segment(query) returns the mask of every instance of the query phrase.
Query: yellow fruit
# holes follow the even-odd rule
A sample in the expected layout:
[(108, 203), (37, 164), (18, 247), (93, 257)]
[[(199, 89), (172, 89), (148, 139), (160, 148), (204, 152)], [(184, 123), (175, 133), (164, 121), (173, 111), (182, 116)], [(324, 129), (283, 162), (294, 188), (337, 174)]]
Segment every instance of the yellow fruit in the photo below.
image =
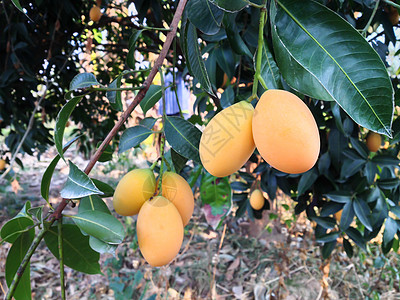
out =
[(98, 22), (100, 19), (102, 15), (101, 11), (99, 6), (93, 6), (90, 10), (89, 15), (90, 19), (95, 22)]
[(144, 258), (151, 266), (155, 267), (162, 266), (171, 262), (178, 253), (182, 244), (183, 238), (183, 226), (182, 219), (176, 207), (169, 200), (162, 196), (157, 196), (145, 202), (140, 210), (137, 221), (137, 229), (136, 227), (139, 248)]
[(283, 90), (267, 90), (261, 97), (255, 108), (252, 125), (254, 142), (259, 152), (266, 162), (275, 168), (283, 172), (294, 174), (305, 172), (314, 166), (318, 158), (320, 147), (320, 139), (317, 125), (312, 114), (304, 102), (294, 94)]
[(145, 201), (152, 197), (155, 191), (156, 186), (156, 182), (155, 177), (153, 173), (150, 169), (136, 169), (129, 172), (121, 179), (116, 188), (114, 193), (113, 200), (113, 205), (116, 212), (121, 215), (126, 216), (131, 216), (137, 214)]
[(250, 204), (253, 209), (258, 210), (259, 210), (264, 206), (265, 200), (263, 196), (262, 192), (260, 189), (256, 189), (251, 193), (250, 200)]
[(187, 225), (193, 213), (194, 207), (194, 197), (191, 189), (188, 183), (183, 177), (178, 174), (171, 172), (164, 172), (162, 179), (162, 195), (173, 203), (178, 210), (182, 218), (183, 226)]
[(5, 169), (6, 163), (6, 161), (2, 159), (0, 159), (0, 170), (1, 170)]
[(366, 141), (367, 149), (368, 147), (369, 151), (374, 152), (378, 151), (381, 146), (382, 141), (381, 136), (377, 133), (370, 131), (367, 136)]
[(216, 115), (208, 124), (203, 132), (200, 142), (199, 151), (201, 160), (204, 167), (209, 173), (217, 177), (222, 177), (230, 175), (240, 169), (243, 165), (249, 159), (255, 148), (252, 133), (252, 118), (254, 110), (253, 106), (244, 100), (225, 109)]
[(334, 214), (334, 216), (337, 222), (340, 222), (343, 210), (342, 208), (341, 210), (340, 210)]

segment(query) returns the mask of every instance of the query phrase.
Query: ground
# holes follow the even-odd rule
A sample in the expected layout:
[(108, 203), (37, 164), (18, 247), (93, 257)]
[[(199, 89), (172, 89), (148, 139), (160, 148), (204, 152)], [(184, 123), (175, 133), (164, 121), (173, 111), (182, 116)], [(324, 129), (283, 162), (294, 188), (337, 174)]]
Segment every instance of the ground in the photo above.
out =
[[(117, 248), (116, 258), (109, 254), (101, 256), (102, 275), (88, 275), (66, 268), (67, 299), (254, 299), (258, 300), (291, 299), (400, 299), (399, 280), (399, 254), (393, 253), (385, 257), (381, 253), (379, 244), (371, 245), (368, 252), (356, 251), (353, 258), (348, 258), (339, 243), (329, 260), (322, 260), (320, 245), (313, 240), (312, 225), (302, 215), (293, 217), (291, 211), (291, 201), (281, 194), (271, 211), (265, 212), (262, 220), (250, 220), (245, 216), (239, 219), (231, 216), (215, 231), (207, 224), (198, 200), (192, 221), (185, 227), (185, 239), (179, 255), (168, 267), (151, 268), (140, 255), (135, 238), (135, 218), (121, 218), (128, 233), (124, 243)], [(34, 157), (23, 156), (24, 170), (17, 169), (19, 189), (16, 194), (8, 183), (2, 182), (0, 186), (0, 226), (16, 214), (26, 200), (30, 200), (33, 206), (46, 204), (40, 195), (40, 183), (43, 172), (56, 153), (55, 149), (51, 149), (38, 160)], [(42, 243), (32, 258), (31, 273), (33, 299), (60, 299), (59, 293), (60, 289), (58, 269), (58, 262)], [(91, 175), (108, 183), (115, 187), (117, 180), (133, 165), (145, 166), (143, 157), (135, 157), (127, 154), (106, 163), (98, 163)], [(51, 203), (60, 202), (58, 194), (64, 183), (68, 172), (67, 166), (60, 161), (51, 186)], [(5, 243), (0, 246), (0, 294), (5, 291), (4, 264), (10, 244)], [(67, 155), (81, 168), (88, 163), (72, 150)], [(290, 210), (284, 209), (283, 203), (289, 204)], [(270, 219), (271, 212), (279, 218)], [(107, 199), (107, 204), (112, 208), (111, 199)], [(74, 209), (69, 206), (68, 211), (73, 213)]]

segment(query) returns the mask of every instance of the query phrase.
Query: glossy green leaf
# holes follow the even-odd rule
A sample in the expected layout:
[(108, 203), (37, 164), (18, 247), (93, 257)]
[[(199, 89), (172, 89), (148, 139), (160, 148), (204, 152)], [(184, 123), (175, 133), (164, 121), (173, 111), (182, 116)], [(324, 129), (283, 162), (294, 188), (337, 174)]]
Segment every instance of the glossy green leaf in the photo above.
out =
[(132, 33), (129, 40), (129, 50), (126, 61), (127, 64), (131, 69), (135, 69), (135, 58), (134, 58), (136, 47), (135, 45), (137, 40), (143, 31), (143, 29), (132, 29)]
[(112, 214), (111, 213), (109, 209), (105, 202), (97, 195), (90, 195), (81, 199), (79, 203), (78, 212), (79, 214), (84, 212), (87, 211), (100, 211), (108, 214)]
[(372, 231), (372, 227), (370, 222), (369, 217), (371, 213), (370, 209), (368, 205), (363, 199), (356, 197), (353, 201), (353, 205), (354, 211), (356, 215), (363, 225), (370, 231)]
[(90, 236), (89, 239), (89, 244), (92, 249), (101, 254), (108, 253), (110, 253), (114, 255), (115, 257), (115, 252), (118, 246), (119, 245), (109, 244), (98, 239), (92, 236)]
[(319, 225), (325, 229), (331, 229), (335, 227), (336, 226), (336, 222), (333, 218), (329, 217), (323, 217), (311, 216), (310, 219), (314, 221)]
[(394, 207), (390, 207), (390, 211), (395, 214), (399, 219), (400, 217), (400, 206), (392, 206)]
[(232, 51), (228, 43), (224, 43), (224, 44), (216, 46), (215, 50), (215, 54), (217, 63), (222, 70), (225, 72), (230, 80), (235, 74), (235, 64), (236, 66), (235, 56), (236, 56)]
[(150, 86), (145, 96), (141, 102), (140, 101), (140, 106), (143, 110), (143, 114), (146, 115), (147, 111), (150, 109), (161, 99), (162, 95), (162, 87), (159, 85), (150, 85)]
[(65, 160), (63, 154), (63, 140), (65, 128), (69, 118), (72, 112), (75, 108), (82, 98), (82, 96), (78, 96), (80, 97), (75, 97), (68, 101), (62, 108), (58, 114), (56, 119), (56, 123), (54, 133), (54, 139), (56, 148), (58, 152), (58, 153), (63, 160)]
[[(32, 228), (30, 231), (22, 233), (15, 241), (12, 246), (8, 253), (7, 258), (5, 264), (5, 274), (6, 280), (8, 287), (9, 287), (20, 265), (34, 238), (34, 231)], [(28, 263), (26, 268), (15, 291), (14, 296), (15, 300), (27, 300), (32, 299), (31, 294), (30, 269), (30, 263)]]
[(245, 7), (249, 4), (248, 1), (242, 0), (208, 0), (213, 3), (220, 8), (226, 11), (231, 12), (235, 12), (239, 11)]
[(319, 174), (318, 173), (318, 169), (315, 167), (312, 168), (312, 169), (301, 175), (301, 177), (298, 186), (298, 196), (299, 196), (305, 193), (314, 183), (317, 179)]
[(21, 12), (25, 14), (25, 13), (21, 5), (19, 0), (12, 0), (12, 2), (17, 9)]
[[(262, 56), (260, 74), (268, 89), (282, 89), (281, 77), (280, 72), (272, 55), (268, 47), (268, 43), (265, 39), (262, 50), (263, 53)], [(257, 51), (254, 55), (254, 70), (256, 66)]]
[(386, 69), (380, 57), (362, 36), (347, 22), (323, 5), (314, 1), (279, 0), (271, 2), (271, 18), (272, 36), (277, 62), (284, 78), (291, 87), (313, 98), (329, 101), (336, 101), (353, 120), (362, 126), (377, 132), (391, 136), (392, 115), (394, 107), (392, 85)]
[(397, 178), (390, 178), (386, 179), (380, 179), (377, 181), (378, 185), (381, 189), (385, 189), (390, 190), (397, 188), (397, 187), (400, 183), (400, 180)]
[[(48, 202), (49, 198), (49, 194), (51, 179), (52, 177), (57, 164), (60, 159), (60, 155), (57, 155), (51, 162), (43, 174), (41, 182), (41, 194), (44, 199)], [(81, 136), (78, 136), (69, 141), (63, 148), (63, 153), (68, 149), (71, 144), (77, 140)]]
[(130, 149), (136, 147), (153, 133), (152, 130), (148, 129), (148, 128), (141, 125), (136, 125), (138, 126), (131, 127), (126, 129), (121, 136), (119, 146), (118, 153), (121, 153)]
[[(106, 146), (106, 147), (102, 153), (98, 160), (98, 162), (106, 162), (112, 160), (114, 151), (113, 147), (110, 144)], [(101, 142), (99, 142), (97, 146), (97, 149), (101, 144)]]
[[(123, 107), (121, 97), (121, 91), (107, 91), (106, 94), (107, 99), (110, 101), (110, 105), (116, 110), (118, 111), (122, 111), (123, 109)], [(120, 88), (121, 86), (121, 84), (122, 76), (118, 76), (115, 80), (110, 83), (108, 87), (111, 88)]]
[(348, 202), (344, 205), (340, 221), (340, 225), (339, 226), (342, 231), (345, 231), (350, 226), (353, 221), (355, 214), (352, 202)]
[(386, 246), (390, 241), (392, 241), (398, 229), (398, 226), (396, 221), (389, 217), (388, 217), (385, 222), (385, 229), (383, 235), (383, 241)]
[(165, 133), (166, 139), (171, 146), (176, 152), (185, 157), (193, 160), (200, 163), (199, 149), (199, 145), (201, 136), (201, 131), (196, 127), (189, 122), (179, 117), (172, 117), (170, 116), (165, 118)]
[(175, 170), (175, 172), (179, 174), (183, 168), (186, 164), (188, 160), (188, 159), (184, 157), (171, 148), (170, 152), (171, 154), (171, 159), (173, 163)]
[(201, 200), (203, 204), (203, 210), (205, 214), (207, 222), (215, 229), (219, 226), (226, 215), (228, 215), (231, 210), (232, 206), (232, 191), (229, 182), (228, 177), (220, 178), (215, 177), (208, 173), (205, 173), (202, 177), (200, 187), (200, 194)]
[(330, 233), (320, 236), (316, 237), (316, 241), (319, 242), (328, 243), (334, 241), (336, 241), (340, 234), (339, 232), (330, 232)]
[(186, 43), (187, 47), (186, 52), (186, 59), (189, 69), (192, 74), (199, 82), (204, 90), (210, 95), (214, 95), (212, 87), (202, 56), (199, 46), (198, 42), (198, 38), (195, 26), (189, 22), (187, 25), (186, 38)]
[(118, 244), (122, 242), (125, 236), (125, 232), (122, 225), (115, 217), (110, 214), (100, 211), (85, 211), (74, 216), (70, 216), (78, 227), (88, 234), (97, 238), (107, 243), (114, 244)]
[(28, 230), (29, 227), (34, 225), (34, 223), (32, 219), (28, 217), (17, 217), (10, 220), (3, 225), (1, 229), (0, 234), (1, 239), (5, 241), (10, 243), (14, 243), (16, 239), (20, 236), (20, 234)]
[(371, 161), (367, 161), (366, 165), (365, 166), (364, 171), (363, 173), (367, 180), (368, 184), (373, 184), (374, 181), (377, 173), (378, 173), (378, 169), (376, 164), (372, 163)]
[(228, 107), (234, 104), (235, 96), (235, 94), (232, 86), (230, 84), (224, 91), (221, 96), (220, 102), (221, 106), (223, 109)]
[(352, 227), (350, 227), (345, 231), (351, 240), (352, 239), (355, 243), (355, 244), (365, 251), (366, 251), (366, 245), (364, 240), (360, 232), (356, 229)]
[(109, 185), (106, 183), (94, 178), (91, 178), (91, 179), (95, 185), (103, 194), (100, 194), (100, 196), (104, 198), (105, 197), (112, 197), (114, 193), (114, 189)]
[(188, 13), (188, 17), (191, 23), (204, 33), (210, 35), (216, 34), (220, 29), (222, 19), (224, 12), (216, 6), (207, 0), (192, 0), (187, 3), (186, 9)]
[(61, 191), (61, 197), (68, 199), (75, 199), (84, 197), (89, 195), (98, 194), (103, 194), (95, 185), (91, 179), (73, 163), (69, 160), (69, 173), (67, 181), (65, 185)]
[(366, 162), (366, 160), (360, 159), (345, 159), (342, 166), (340, 175), (342, 179), (343, 178), (346, 179), (352, 176), (358, 172), (365, 166)]
[[(72, 224), (63, 224), (62, 227), (63, 236), (64, 264), (73, 269), (88, 274), (100, 274), (101, 272), (99, 262), (100, 255), (89, 246), (89, 237), (82, 234), (77, 226)], [(44, 237), (47, 246), (54, 256), (59, 260), (58, 241), (58, 231), (56, 226), (52, 226)]]
[(40, 206), (34, 207), (28, 210), (28, 212), (31, 216), (35, 218), (41, 223), (42, 223), (43, 219), (43, 211), (44, 205), (42, 205)]
[(371, 161), (378, 165), (383, 166), (399, 166), (400, 162), (400, 160), (396, 157), (388, 155), (380, 154), (378, 154), (373, 157)]
[(139, 125), (143, 125), (142, 126), (146, 127), (151, 130), (154, 126), (157, 120), (158, 119), (156, 119), (152, 117), (148, 117), (146, 118), (145, 118), (139, 121)]
[(237, 26), (235, 21), (236, 17), (237, 14), (234, 14), (226, 13), (223, 18), (223, 23), (227, 36), (227, 37), (232, 49), (236, 54), (241, 55), (245, 55), (251, 58), (253, 57), (253, 56), (248, 47), (243, 40), (240, 34), (240, 31)]
[(26, 201), (23, 207), (22, 208), (14, 218), (21, 217), (29, 217), (29, 218), (31, 217), (29, 213), (29, 209), (31, 208), (31, 203), (30, 201)]
[(352, 194), (350, 193), (352, 192), (340, 190), (342, 191), (333, 191), (329, 193), (325, 194), (326, 197), (333, 201), (340, 203), (346, 203), (351, 201), (352, 197)]
[(74, 77), (70, 83), (70, 85), (69, 90), (73, 90), (86, 88), (90, 87), (94, 85), (98, 85), (101, 83), (99, 83), (93, 73), (79, 73)]
[(358, 153), (363, 159), (367, 159), (369, 154), (369, 151), (366, 145), (357, 139), (350, 137), (350, 141), (352, 146)]
[(323, 259), (328, 259), (332, 252), (335, 248), (337, 242), (336, 239), (335, 240), (325, 243), (323, 247), (322, 248), (322, 255)]
[(332, 201), (328, 201), (322, 208), (320, 214), (321, 217), (327, 217), (334, 214), (342, 209), (344, 205), (341, 203), (337, 203)]
[(343, 247), (348, 257), (351, 258), (353, 255), (353, 248), (350, 242), (345, 238), (343, 238)]

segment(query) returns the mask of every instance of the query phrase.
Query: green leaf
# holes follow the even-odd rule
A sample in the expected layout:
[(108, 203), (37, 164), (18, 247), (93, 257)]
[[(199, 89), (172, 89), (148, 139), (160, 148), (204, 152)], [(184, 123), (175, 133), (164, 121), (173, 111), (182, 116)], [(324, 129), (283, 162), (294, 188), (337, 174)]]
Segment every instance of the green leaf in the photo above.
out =
[(370, 222), (369, 217), (371, 213), (370, 209), (368, 205), (363, 199), (356, 197), (354, 198), (353, 205), (354, 211), (356, 215), (364, 226), (370, 231), (371, 231), (373, 230)]
[(352, 197), (352, 196), (351, 192), (342, 190), (340, 191), (333, 191), (329, 193), (325, 194), (325, 198), (326, 197), (335, 202), (342, 203), (346, 203), (351, 201)]
[(186, 9), (188, 13), (188, 17), (191, 23), (193, 24), (200, 30), (204, 33), (210, 35), (216, 34), (220, 29), (221, 24), (224, 12), (207, 0), (192, 0), (187, 3)]
[(91, 179), (95, 185), (103, 194), (101, 194), (101, 197), (112, 197), (114, 193), (114, 189), (109, 185), (106, 183), (94, 178), (91, 178)]
[(351, 224), (354, 218), (355, 213), (353, 208), (353, 204), (352, 202), (348, 202), (344, 205), (341, 217), (339, 226), (342, 231), (345, 231)]
[(366, 164), (366, 160), (360, 159), (345, 159), (342, 166), (340, 176), (341, 178), (346, 179), (352, 176), (361, 170), (364, 166)]
[(195, 26), (189, 22), (187, 25), (186, 38), (186, 43), (187, 47), (186, 52), (186, 58), (189, 69), (193, 76), (198, 80), (202, 87), (207, 93), (211, 95), (215, 95), (212, 89), (212, 87), (202, 56), (199, 46), (198, 42), (198, 38)]
[(331, 232), (327, 234), (325, 234), (321, 236), (316, 237), (316, 241), (319, 242), (328, 243), (334, 241), (336, 241), (340, 234), (339, 232)]
[(89, 195), (98, 194), (103, 194), (95, 185), (91, 179), (73, 163), (69, 160), (69, 173), (67, 181), (65, 185), (61, 191), (61, 197), (68, 199), (75, 199), (84, 197)]
[[(98, 160), (98, 162), (106, 162), (112, 160), (113, 155), (114, 151), (113, 147), (109, 144), (108, 144), (102, 153)], [(100, 141), (97, 145), (97, 149), (101, 144), (101, 143)]]
[[(12, 246), (8, 253), (7, 258), (5, 264), (5, 274), (6, 280), (8, 287), (10, 287), (12, 280), (18, 269), (34, 238), (34, 231), (32, 228), (30, 231), (22, 233), (15, 241)], [(28, 263), (25, 270), (20, 279), (20, 281), (15, 291), (14, 296), (15, 300), (25, 300), (32, 299), (31, 296), (30, 268), (30, 263)]]
[[(99, 262), (100, 255), (89, 247), (89, 237), (82, 234), (77, 226), (72, 224), (63, 224), (62, 227), (63, 236), (64, 264), (73, 269), (88, 274), (101, 274)], [(54, 256), (59, 260), (58, 241), (58, 235), (57, 226), (52, 226), (44, 236), (45, 243)]]
[(151, 130), (154, 126), (157, 120), (158, 119), (156, 119), (152, 117), (148, 117), (146, 118), (145, 118), (139, 121), (139, 125), (141, 125), (145, 127), (146, 127)]
[(17, 9), (21, 12), (32, 22), (34, 22), (25, 12), (22, 6), (21, 5), (19, 0), (12, 0), (12, 2)]
[(31, 217), (29, 213), (29, 209), (31, 208), (31, 202), (29, 201), (27, 201), (24, 205), (23, 207), (14, 218), (22, 217), (26, 217), (30, 218)]
[(400, 180), (397, 178), (389, 178), (387, 179), (380, 179), (377, 181), (378, 185), (381, 189), (385, 189), (390, 190), (394, 189), (400, 184)]
[(175, 170), (175, 172), (179, 174), (183, 168), (186, 164), (188, 160), (188, 159), (182, 156), (173, 149), (171, 147), (171, 157)]
[(351, 144), (353, 147), (363, 159), (367, 159), (369, 154), (369, 151), (366, 145), (357, 139), (350, 137), (350, 140)]
[(314, 183), (317, 179), (319, 174), (318, 173), (318, 169), (315, 167), (312, 168), (312, 169), (301, 175), (298, 186), (298, 197), (306, 192)]
[(228, 177), (220, 178), (215, 177), (208, 173), (205, 173), (202, 177), (200, 187), (200, 192), (201, 200), (203, 204), (203, 210), (205, 214), (207, 222), (215, 229), (220, 225), (224, 218), (228, 215), (231, 210), (232, 206), (232, 191), (229, 182)]
[(228, 107), (234, 104), (235, 96), (235, 94), (232, 86), (230, 84), (224, 91), (221, 96), (220, 102), (221, 106), (223, 109)]
[(356, 229), (352, 227), (349, 227), (345, 232), (349, 237), (351, 239), (355, 242), (356, 246), (357, 245), (365, 251), (366, 251), (366, 245), (364, 240), (360, 232)]
[(296, 90), (313, 98), (329, 101), (336, 101), (354, 121), (364, 127), (391, 137), (391, 131), (392, 115), (394, 107), (392, 85), (386, 69), (380, 57), (362, 36), (347, 22), (323, 5), (313, 1), (279, 0), (271, 2), (271, 22), (273, 43), (277, 62), (283, 76), (289, 85)]
[(135, 60), (134, 56), (136, 48), (135, 45), (137, 40), (143, 31), (143, 29), (137, 30), (139, 29), (132, 29), (132, 33), (129, 40), (129, 51), (127, 57), (126, 62), (129, 68), (134, 69), (135, 69)]
[(220, 8), (226, 11), (231, 12), (235, 12), (239, 11), (245, 7), (249, 4), (248, 1), (242, 0), (208, 0), (213, 3)]
[(70, 84), (69, 90), (73, 90), (86, 88), (90, 87), (94, 85), (100, 85), (93, 73), (79, 73), (73, 78)]
[(151, 108), (161, 99), (162, 95), (162, 87), (159, 85), (150, 85), (150, 86), (145, 96), (141, 102), (140, 101), (140, 105), (143, 111), (143, 114), (146, 115), (147, 111)]
[(223, 23), (227, 36), (229, 42), (233, 51), (238, 54), (241, 55), (245, 55), (251, 58), (253, 58), (252, 54), (245, 43), (240, 35), (240, 31), (237, 26), (235, 21), (236, 17), (237, 14), (234, 14), (226, 13), (223, 18)]
[(141, 125), (136, 125), (138, 126), (131, 127), (126, 129), (121, 136), (119, 146), (118, 153), (121, 153), (130, 149), (137, 146), (153, 133), (152, 130), (148, 129), (148, 128)]
[(349, 258), (351, 258), (353, 255), (353, 248), (350, 242), (345, 238), (343, 238), (343, 246), (346, 253)]
[(397, 157), (388, 155), (378, 154), (373, 157), (371, 161), (378, 165), (383, 166), (399, 166), (400, 162), (400, 161)]
[(56, 119), (56, 123), (54, 133), (54, 137), (56, 148), (58, 152), (58, 153), (63, 160), (65, 160), (63, 154), (63, 138), (66, 124), (72, 112), (76, 106), (82, 98), (82, 96), (78, 96), (80, 97), (75, 97), (68, 101), (62, 108), (58, 114)]
[(115, 257), (115, 252), (118, 246), (118, 245), (109, 244), (102, 241), (92, 236), (90, 236), (89, 239), (89, 244), (92, 249), (101, 254), (108, 253), (110, 253), (114, 255)]
[[(121, 97), (121, 91), (107, 91), (106, 94), (107, 99), (110, 101), (110, 105), (116, 110), (118, 111), (122, 111), (123, 109), (123, 107)], [(111, 88), (119, 88), (121, 87), (121, 83), (122, 77), (120, 74), (115, 80), (110, 83), (108, 87)]]
[[(268, 89), (282, 89), (281, 77), (280, 72), (272, 55), (268, 47), (267, 40), (264, 40), (262, 51), (263, 51), (261, 64), (260, 75), (266, 84)], [(254, 71), (256, 67), (256, 64), (257, 52), (256, 52), (253, 59), (254, 67)]]
[(0, 234), (1, 239), (5, 241), (10, 243), (14, 243), (16, 239), (20, 236), (20, 234), (28, 230), (29, 227), (34, 225), (34, 223), (32, 219), (27, 217), (17, 217), (10, 220), (3, 225), (1, 229)]
[(187, 158), (195, 161), (200, 163), (199, 149), (199, 145), (201, 136), (201, 131), (196, 127), (189, 122), (179, 117), (166, 117), (165, 122), (165, 133), (166, 139), (173, 149), (179, 154)]
[(395, 214), (399, 219), (400, 217), (400, 207), (398, 206), (392, 206), (394, 207), (390, 207), (390, 211)]
[(100, 211), (85, 211), (74, 216), (70, 216), (78, 227), (82, 230), (88, 234), (97, 238), (107, 243), (114, 244), (118, 244), (122, 242), (125, 236), (125, 232), (122, 225), (115, 217), (110, 214)]
[(322, 248), (322, 253), (323, 259), (328, 259), (332, 252), (335, 248), (337, 241), (335, 240), (324, 244), (324, 246)]
[[(56, 166), (58, 162), (60, 159), (60, 155), (57, 155), (51, 162), (45, 171), (42, 177), (41, 184), (41, 194), (44, 199), (49, 203), (49, 192), (51, 180), (52, 177)], [(77, 140), (81, 136), (78, 136), (69, 141), (63, 148), (63, 153), (68, 149), (71, 144)]]
[(314, 221), (319, 225), (325, 229), (331, 229), (335, 227), (336, 225), (336, 220), (330, 217), (324, 217), (310, 216), (310, 219)]
[(105, 202), (97, 195), (90, 195), (81, 199), (79, 203), (78, 212), (79, 214), (84, 212), (87, 211), (100, 211), (108, 214), (112, 214), (111, 213), (109, 209)]
[(388, 217), (385, 222), (385, 229), (383, 235), (383, 241), (386, 246), (390, 241), (392, 241), (398, 229), (398, 226), (396, 221), (389, 217)]

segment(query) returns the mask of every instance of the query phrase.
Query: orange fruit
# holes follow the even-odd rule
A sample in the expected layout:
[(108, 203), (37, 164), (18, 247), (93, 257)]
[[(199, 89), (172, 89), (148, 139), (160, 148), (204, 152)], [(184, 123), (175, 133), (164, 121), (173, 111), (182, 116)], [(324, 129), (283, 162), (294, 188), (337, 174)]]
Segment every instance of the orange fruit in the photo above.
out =
[(247, 161), (254, 151), (255, 147), (252, 135), (252, 120), (254, 109), (252, 105), (245, 101), (241, 101), (219, 112), (207, 125), (202, 134), (199, 147), (200, 159), (205, 169), (211, 174), (217, 177), (222, 177), (230, 175), (240, 169)]
[(172, 261), (179, 251), (183, 241), (183, 226), (182, 219), (176, 207), (166, 198), (162, 196), (157, 196), (144, 203), (138, 215), (136, 232), (137, 234), (139, 248), (146, 261), (153, 267), (157, 267), (165, 265)]
[(337, 222), (340, 222), (343, 210), (342, 208), (341, 210), (340, 210), (334, 214), (334, 216)]
[(259, 152), (266, 162), (275, 168), (283, 172), (294, 174), (305, 172), (312, 168), (317, 161), (320, 149), (320, 140), (318, 128), (315, 120), (311, 112), (304, 102), (295, 95), (287, 91), (281, 90), (267, 90), (261, 97), (255, 108), (252, 125), (253, 136), (255, 144)]
[(259, 189), (255, 189), (251, 194), (250, 199), (250, 203), (251, 207), (255, 210), (260, 210), (264, 205), (265, 201), (262, 191)]
[(381, 135), (377, 133), (370, 131), (367, 136), (366, 141), (367, 149), (368, 147), (369, 151), (374, 152), (378, 151), (380, 149), (382, 141)]
[(170, 172), (165, 172), (162, 177), (162, 195), (173, 203), (178, 210), (182, 218), (183, 226), (187, 225), (193, 213), (194, 207), (194, 197), (191, 188), (187, 182), (183, 177), (176, 173)]
[(113, 197), (113, 205), (116, 212), (121, 215), (126, 216), (131, 216), (137, 214), (145, 201), (152, 197), (155, 191), (156, 186), (156, 182), (155, 177), (153, 173), (150, 169), (134, 169), (126, 174), (119, 182), (115, 190)]
[(89, 15), (90, 19), (95, 22), (98, 22), (100, 19), (102, 15), (101, 11), (99, 6), (93, 6), (90, 10)]
[(4, 169), (5, 169), (6, 163), (6, 161), (2, 159), (0, 159), (0, 171)]

